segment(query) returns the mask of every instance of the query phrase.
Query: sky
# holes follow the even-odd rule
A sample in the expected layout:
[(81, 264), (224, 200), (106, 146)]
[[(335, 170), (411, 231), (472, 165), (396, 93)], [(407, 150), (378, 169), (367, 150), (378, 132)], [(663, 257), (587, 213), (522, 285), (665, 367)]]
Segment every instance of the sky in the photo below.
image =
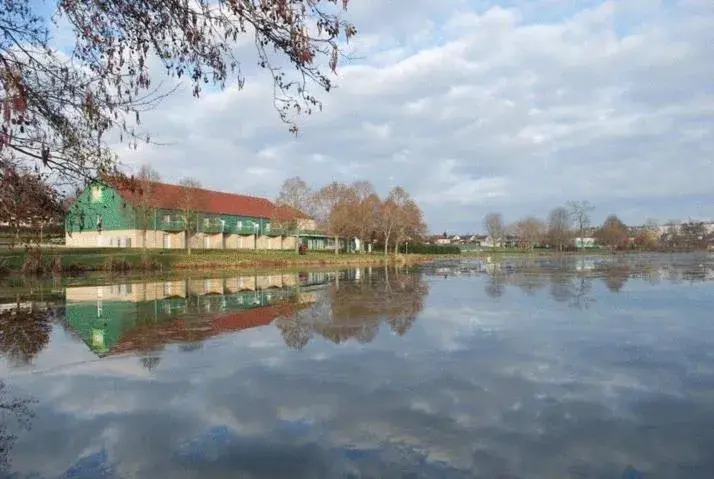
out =
[(397, 184), (406, 188), (421, 205), (431, 232), (483, 232), (483, 216), (492, 211), (502, 212), (507, 223), (531, 214), (545, 218), (549, 210), (570, 200), (587, 200), (595, 206), (592, 219), (596, 224), (613, 212), (632, 225), (653, 219), (714, 219), (714, 3), (709, 0), (637, 0), (615, 1), (518, 0), (495, 2), (476, 0), (413, 0), (409, 2), (377, 0), (351, 0), (345, 17), (358, 27), (358, 37), (347, 47), (351, 58), (339, 67), (334, 91), (319, 94), (324, 110), (299, 120), (300, 134), (292, 137), (273, 108), (271, 79), (256, 67), (249, 38), (238, 47), (247, 71), (246, 87), (212, 91), (195, 100), (188, 85), (143, 118), (142, 125), (160, 145), (141, 145), (134, 151), (120, 144), (115, 147), (128, 172), (147, 162), (159, 171), (165, 181), (174, 182), (189, 175), (208, 188), (274, 198), (284, 179), (298, 175), (316, 188), (330, 181), (370, 180), (382, 196)]

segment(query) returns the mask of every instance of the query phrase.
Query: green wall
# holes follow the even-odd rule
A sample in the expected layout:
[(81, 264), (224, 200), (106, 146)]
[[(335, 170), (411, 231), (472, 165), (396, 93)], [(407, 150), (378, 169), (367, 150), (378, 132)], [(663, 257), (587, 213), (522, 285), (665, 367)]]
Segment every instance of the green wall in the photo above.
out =
[[(123, 199), (115, 189), (98, 184), (94, 184), (84, 190), (79, 196), (68, 212), (65, 221), (65, 227), (67, 233), (97, 230), (97, 218), (101, 218), (103, 231), (134, 229), (135, 219), (134, 208)], [(96, 188), (101, 192), (98, 197), (94, 196), (92, 191)]]

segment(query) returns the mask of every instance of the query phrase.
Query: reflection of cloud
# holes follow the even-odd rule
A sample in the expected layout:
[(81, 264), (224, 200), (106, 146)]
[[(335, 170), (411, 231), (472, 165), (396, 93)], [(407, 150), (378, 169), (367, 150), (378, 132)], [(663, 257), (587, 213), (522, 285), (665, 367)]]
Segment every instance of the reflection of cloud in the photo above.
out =
[[(305, 320), (312, 338), (304, 352), (283, 346), (247, 348), (250, 343), (273, 344), (284, 336), (278, 327), (255, 329), (248, 333), (216, 337), (192, 354), (182, 353), (178, 346), (166, 348), (150, 382), (122, 375), (92, 374), (92, 367), (103, 368), (105, 361), (85, 364), (80, 373), (69, 368), (61, 375), (24, 375), (13, 378), (17, 385), (42, 398), (34, 430), (18, 437), (12, 463), (20, 475), (56, 476), (84, 457), (103, 449), (119, 477), (233, 477), (237, 475), (279, 477), (459, 477), (620, 477), (628, 466), (654, 477), (710, 477), (714, 471), (714, 429), (705, 427), (714, 420), (710, 386), (714, 381), (710, 292), (706, 284), (676, 287), (630, 276), (624, 294), (611, 294), (598, 276), (593, 277), (591, 295), (601, 295), (585, 310), (551, 300), (551, 286), (563, 280), (544, 270), (542, 287), (510, 287), (503, 299), (495, 301), (483, 290), (488, 278), (482, 275), (418, 279), (430, 287), (411, 327), (405, 336), (380, 332), (367, 344), (320, 339), (318, 326), (371, 324), (379, 305), (370, 305), (362, 320), (346, 321), (360, 315), (328, 308)], [(359, 297), (380, 298), (345, 279), (339, 286)], [(118, 357), (111, 361), (141, 369), (136, 357)], [(323, 297), (327, 306), (336, 291), (326, 290)], [(518, 267), (512, 277), (523, 277)]]

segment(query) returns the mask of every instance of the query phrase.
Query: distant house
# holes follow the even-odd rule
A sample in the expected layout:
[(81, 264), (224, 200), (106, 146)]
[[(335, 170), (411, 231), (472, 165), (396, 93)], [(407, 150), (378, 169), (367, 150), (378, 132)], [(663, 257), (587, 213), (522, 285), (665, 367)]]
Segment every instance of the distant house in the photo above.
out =
[[(138, 190), (118, 181), (110, 181), (93, 183), (79, 195), (75, 203), (70, 207), (65, 220), (66, 242), (67, 247), (139, 247), (173, 249), (183, 249), (188, 245), (197, 249), (295, 249), (297, 238), (310, 249), (333, 249), (335, 239), (316, 231), (315, 221), (307, 215), (291, 208), (281, 207), (263, 198), (160, 183), (150, 183), (151, 194), (142, 199)], [(181, 210), (188, 194), (194, 197), (195, 223), (186, 228)], [(148, 211), (148, 219), (139, 212), (144, 205), (143, 211)]]
[(595, 237), (575, 237), (574, 240), (574, 246), (577, 248), (594, 248), (598, 246)]

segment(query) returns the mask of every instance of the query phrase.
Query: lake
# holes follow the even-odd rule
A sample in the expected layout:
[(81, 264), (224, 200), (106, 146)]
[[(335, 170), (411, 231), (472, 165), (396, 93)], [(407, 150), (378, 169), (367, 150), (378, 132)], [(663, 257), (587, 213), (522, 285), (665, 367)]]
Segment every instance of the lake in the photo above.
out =
[(411, 268), (365, 268), (342, 271), (154, 278), (91, 277), (39, 282), (5, 281), (0, 290), (0, 477), (63, 477), (170, 478), (242, 477), (297, 478), (714, 478), (714, 254), (679, 254), (525, 259), (442, 261)]

